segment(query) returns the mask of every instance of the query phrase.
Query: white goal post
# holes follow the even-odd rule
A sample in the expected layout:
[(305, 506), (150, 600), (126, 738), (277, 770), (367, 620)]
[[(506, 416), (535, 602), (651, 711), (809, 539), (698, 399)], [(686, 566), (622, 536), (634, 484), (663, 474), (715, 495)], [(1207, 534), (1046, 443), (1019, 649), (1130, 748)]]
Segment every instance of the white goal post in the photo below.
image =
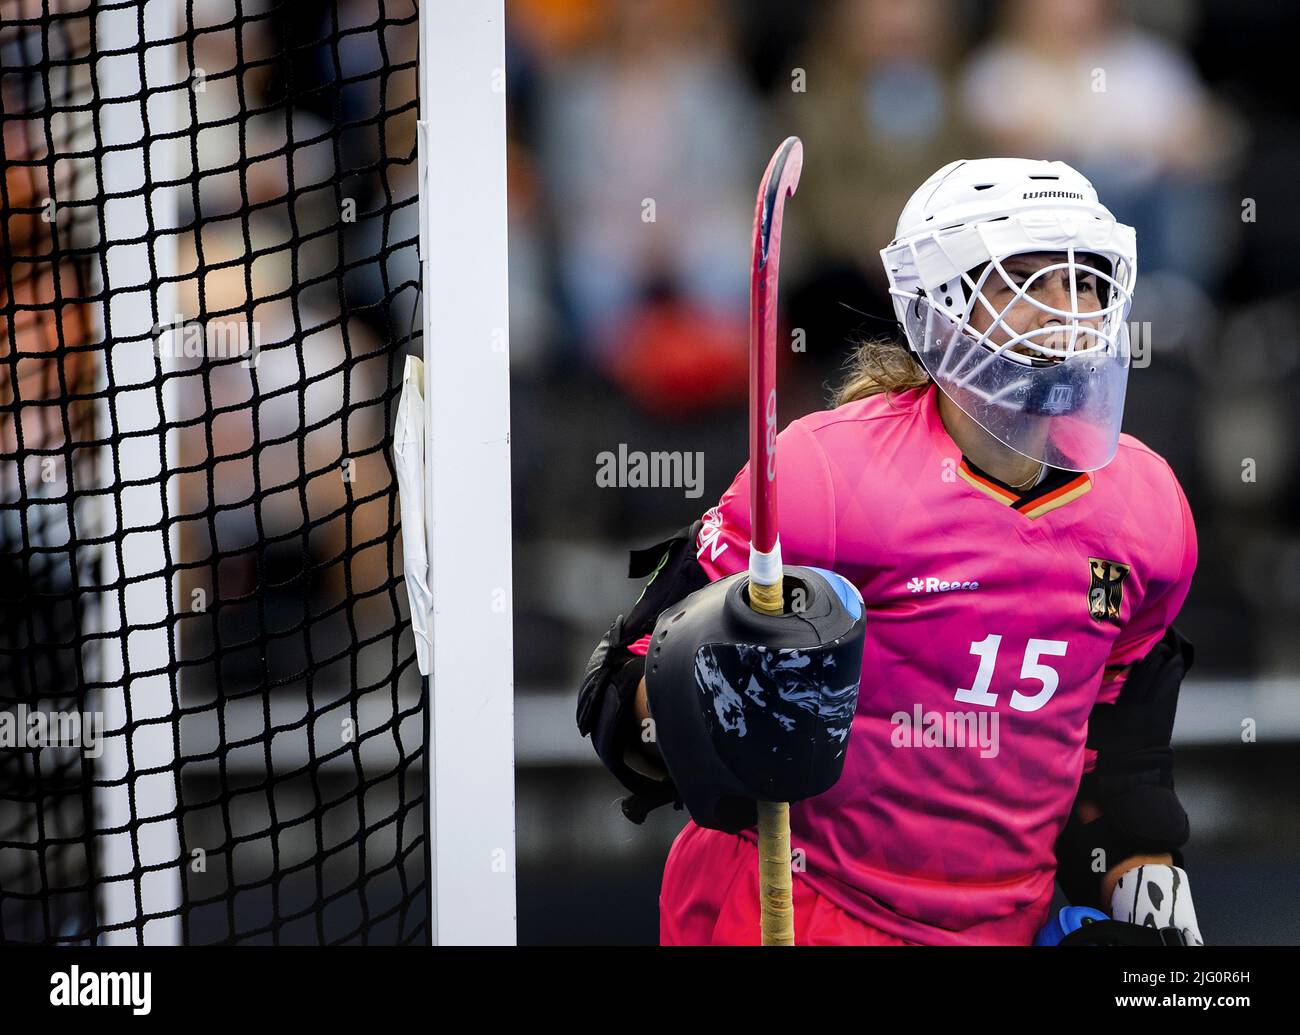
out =
[(426, 418), (427, 551), (430, 562), (432, 658), (425, 769), (429, 792), (432, 940), (436, 944), (512, 944), (516, 941), (512, 612), (508, 332), (504, 0), (425, 0), (420, 9), (420, 91), (421, 239)]

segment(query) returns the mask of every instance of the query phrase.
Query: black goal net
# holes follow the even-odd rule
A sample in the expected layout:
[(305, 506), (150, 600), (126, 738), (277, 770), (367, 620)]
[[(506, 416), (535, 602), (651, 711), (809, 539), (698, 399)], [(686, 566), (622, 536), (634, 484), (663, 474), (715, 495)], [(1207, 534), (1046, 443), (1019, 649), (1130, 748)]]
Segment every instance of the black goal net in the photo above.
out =
[(0, 0), (0, 889), (0, 942), (409, 943), (428, 939), (428, 871), (423, 763), (425, 699), (405, 609), (395, 476), (387, 447), (406, 351), (418, 352), (417, 9), (411, 0)]

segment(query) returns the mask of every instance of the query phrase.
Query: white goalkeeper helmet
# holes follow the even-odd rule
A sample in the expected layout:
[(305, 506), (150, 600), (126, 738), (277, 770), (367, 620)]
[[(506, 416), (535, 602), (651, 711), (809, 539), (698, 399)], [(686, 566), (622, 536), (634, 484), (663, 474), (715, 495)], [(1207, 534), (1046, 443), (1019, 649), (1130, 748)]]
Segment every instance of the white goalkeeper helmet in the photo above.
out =
[[(1087, 179), (1065, 163), (1011, 158), (954, 161), (931, 176), (903, 207), (894, 241), (881, 252), (895, 309), (910, 346), (941, 390), (982, 427), (1016, 452), (1058, 468), (1088, 472), (1104, 466), (1116, 453), (1130, 360), (1128, 317), (1136, 273), (1135, 230), (1116, 221)], [(1052, 253), (1047, 263), (1029, 274), (1008, 272), (1003, 263), (1012, 255)], [(1068, 281), (1068, 306), (1050, 305), (1041, 298), (1051, 276)], [(1035, 308), (1046, 317), (1025, 321)], [(999, 303), (996, 307), (985, 296), (986, 287)]]

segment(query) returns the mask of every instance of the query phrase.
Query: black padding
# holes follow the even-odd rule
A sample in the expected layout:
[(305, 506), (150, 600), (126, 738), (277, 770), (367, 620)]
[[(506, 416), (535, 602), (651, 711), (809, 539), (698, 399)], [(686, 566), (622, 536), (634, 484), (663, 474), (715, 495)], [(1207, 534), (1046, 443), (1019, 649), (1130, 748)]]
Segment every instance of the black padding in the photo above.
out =
[(659, 616), (647, 658), (646, 683), (656, 742), (684, 802), (696, 824), (735, 833), (756, 823), (756, 800), (792, 803), (827, 791), (842, 771), (858, 695), (864, 639), (863, 607), (857, 590), (839, 576), (816, 568), (785, 567), (786, 612), (778, 616), (755, 613), (748, 601), (749, 576), (745, 572), (709, 584)]
[(702, 522), (698, 520), (669, 539), (645, 550), (633, 551), (629, 559), (629, 578), (649, 578), (640, 596), (628, 614), (626, 628), (628, 635), (626, 642), (631, 643), (652, 632), (659, 615), (668, 607), (679, 602), (697, 590), (709, 584), (710, 578), (697, 559), (695, 544)]
[(576, 720), (581, 735), (590, 736), (600, 761), (633, 794), (622, 802), (623, 813), (634, 822), (642, 822), (650, 809), (680, 801), (671, 779), (655, 779), (631, 767), (627, 761), (628, 749), (634, 746), (641, 732), (636, 727), (634, 703), (637, 687), (644, 672), (645, 659), (627, 648), (651, 632), (660, 613), (710, 581), (695, 556), (694, 543), (701, 524), (700, 520), (652, 547), (630, 552), (629, 578), (650, 578), (627, 617), (617, 616), (591, 655), (584, 672), (577, 701)]
[(1144, 658), (1132, 665), (1115, 703), (1096, 705), (1089, 718), (1087, 747), (1113, 754), (1135, 751), (1151, 747), (1166, 747), (1170, 744), (1181, 683), (1194, 661), (1194, 647), (1172, 624), (1164, 636)]
[(1056, 843), (1057, 880), (1071, 905), (1092, 907), (1109, 913), (1110, 903), (1101, 901), (1101, 884), (1105, 871), (1133, 855), (1170, 853), (1174, 865), (1187, 869), (1181, 848), (1189, 833), (1186, 814), (1172, 789), (1155, 788), (1128, 801), (1114, 800), (1109, 802), (1110, 811), (1085, 824), (1072, 816)]
[(1096, 767), (1082, 778), (1077, 798), (1097, 804), (1102, 816), (1084, 825), (1072, 815), (1056, 844), (1057, 878), (1071, 903), (1108, 910), (1110, 904), (1099, 902), (1102, 873), (1096, 872), (1094, 859), (1106, 870), (1133, 855), (1171, 853), (1176, 865), (1183, 865), (1182, 848), (1190, 837), (1190, 821), (1174, 790), (1172, 734), (1180, 685), (1194, 658), (1193, 645), (1173, 625), (1147, 656), (1132, 665), (1115, 703), (1095, 705), (1089, 719), (1087, 746), (1097, 752)]

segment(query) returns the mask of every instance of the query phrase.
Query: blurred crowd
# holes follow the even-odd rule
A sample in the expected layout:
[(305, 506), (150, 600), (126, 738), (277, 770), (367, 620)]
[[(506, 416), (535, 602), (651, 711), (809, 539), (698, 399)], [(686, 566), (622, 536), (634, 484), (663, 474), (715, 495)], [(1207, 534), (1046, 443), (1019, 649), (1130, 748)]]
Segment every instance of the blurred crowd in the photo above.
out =
[[(1139, 353), (1124, 427), (1168, 457), (1188, 492), (1201, 532), (1201, 567), (1184, 620), (1201, 650), (1202, 670), (1300, 672), (1300, 651), (1290, 633), (1300, 609), (1300, 342), (1289, 316), (1299, 300), (1276, 252), (1300, 245), (1300, 231), (1277, 159), (1300, 152), (1300, 112), (1279, 92), (1260, 47), (1296, 22), (1284, 6), (1105, 0), (820, 0), (804, 3), (703, 0), (513, 0), (508, 4), (510, 137), (512, 350), (516, 423), (531, 430), (516, 439), (516, 521), (519, 540), (637, 541), (686, 523), (713, 502), (742, 463), (749, 238), (757, 179), (772, 149), (788, 134), (801, 136), (807, 154), (797, 195), (787, 208), (782, 265), (782, 323), (796, 342), (782, 357), (782, 423), (824, 405), (855, 340), (894, 334), (879, 257), (905, 200), (930, 173), (955, 158), (1003, 155), (1065, 159), (1090, 177), (1117, 218), (1137, 228), (1140, 261), (1132, 329)], [(703, 449), (707, 468), (703, 508), (669, 491), (595, 489), (591, 458), (621, 442), (643, 449)]]
[[(1300, 355), (1291, 257), (1300, 239), (1291, 172), (1300, 162), (1300, 111), (1286, 76), (1286, 43), (1300, 23), (1292, 5), (1178, 0), (509, 0), (507, 14), (511, 331), (516, 529), (523, 561), (517, 595), (525, 629), (567, 625), (574, 645), (561, 662), (521, 642), (521, 670), (561, 678), (599, 615), (548, 611), (537, 590), (555, 578), (528, 544), (637, 542), (690, 521), (697, 506), (673, 491), (598, 488), (594, 458), (625, 443), (630, 449), (705, 452), (705, 502), (717, 497), (742, 463), (749, 241), (756, 181), (775, 144), (794, 133), (806, 144), (803, 178), (787, 213), (780, 314), (793, 347), (782, 351), (782, 423), (825, 404), (855, 341), (894, 333), (879, 257), (905, 199), (931, 172), (954, 158), (1004, 154), (1065, 159), (1086, 173), (1119, 219), (1138, 228), (1139, 278), (1132, 317), (1138, 353), (1125, 427), (1168, 457), (1186, 488), (1201, 530), (1201, 564), (1186, 620), (1206, 643), (1203, 664), (1235, 672), (1300, 672), (1300, 645), (1289, 633), (1300, 613)], [(226, 558), (225, 587), (238, 596), (251, 586), (250, 547), (283, 543), (287, 578), (305, 555), (332, 599), (387, 583), (388, 473), (382, 454), (402, 352), (417, 351), (417, 24), (414, 0), (241, 0), (198, 0), (187, 9), (190, 129), (180, 241), (179, 317), (209, 330), (247, 324), (261, 339), (257, 374), (236, 363), (182, 363), (179, 419), (211, 436), (184, 435), (188, 465), (215, 457), (216, 477), (189, 476), (190, 512), (216, 507), (209, 550)], [(45, 173), (40, 120), (5, 122), (6, 157), (8, 194), (11, 213), (25, 206), (22, 180)], [(28, 29), (15, 17), (1, 39), (7, 68), (37, 67), (43, 59), (38, 17)], [(40, 110), (42, 77), (5, 73), (6, 111)], [(18, 373), (58, 384), (58, 367), (39, 360)], [(49, 264), (33, 301), (33, 312), (55, 290)], [(70, 32), (85, 5), (63, 0)], [(95, 220), (71, 203), (59, 218)]]

